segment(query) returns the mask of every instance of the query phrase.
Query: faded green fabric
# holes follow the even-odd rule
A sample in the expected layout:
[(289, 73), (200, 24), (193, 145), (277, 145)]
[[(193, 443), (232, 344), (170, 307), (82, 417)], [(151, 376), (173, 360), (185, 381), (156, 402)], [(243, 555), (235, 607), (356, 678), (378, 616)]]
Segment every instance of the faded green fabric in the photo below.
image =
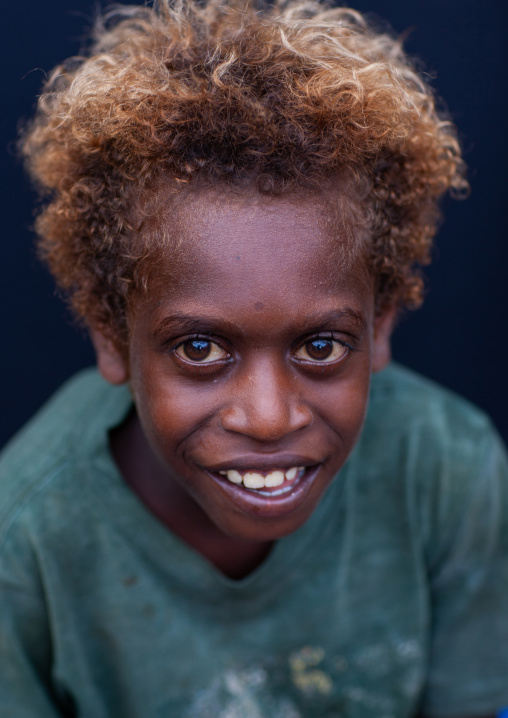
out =
[(359, 444), (310, 520), (296, 533), (280, 541), (263, 565), (243, 581), (228, 580), (159, 523), (123, 482), (108, 451), (107, 430), (120, 422), (132, 406), (127, 389), (107, 386), (93, 370), (82, 374), (62, 389), (2, 455), (0, 487), (0, 718), (51, 718), (64, 715), (91, 718), (408, 718), (421, 709), (430, 716), (490, 714), (508, 701), (508, 477), (503, 449), (486, 417), (464, 401), (395, 365), (374, 378), (367, 421)]

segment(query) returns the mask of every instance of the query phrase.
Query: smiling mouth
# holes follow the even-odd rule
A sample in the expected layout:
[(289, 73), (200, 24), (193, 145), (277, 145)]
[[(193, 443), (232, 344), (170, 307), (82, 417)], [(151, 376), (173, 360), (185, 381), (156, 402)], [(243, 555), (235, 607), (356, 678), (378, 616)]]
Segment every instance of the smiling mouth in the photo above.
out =
[(226, 478), (228, 482), (245, 488), (257, 494), (270, 497), (280, 496), (287, 493), (291, 492), (305, 474), (307, 467), (298, 466), (294, 466), (289, 468), (275, 468), (268, 471), (258, 471), (251, 469), (242, 470), (236, 469), (230, 469), (216, 472), (222, 477)]

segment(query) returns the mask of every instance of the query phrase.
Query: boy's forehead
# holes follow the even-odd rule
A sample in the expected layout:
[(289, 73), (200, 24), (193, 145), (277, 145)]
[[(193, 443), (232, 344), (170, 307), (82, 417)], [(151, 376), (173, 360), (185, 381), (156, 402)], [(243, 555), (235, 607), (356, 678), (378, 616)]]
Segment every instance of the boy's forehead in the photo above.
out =
[(157, 236), (157, 251), (152, 273), (175, 291), (189, 289), (191, 284), (202, 287), (219, 278), (226, 282), (229, 276), (245, 286), (255, 281), (263, 283), (275, 282), (279, 285), (294, 282), (296, 274), (302, 286), (314, 287), (328, 285), (332, 291), (348, 275), (365, 278), (366, 286), (370, 287), (370, 278), (364, 255), (365, 231), (354, 219), (350, 199), (340, 193), (319, 195), (315, 193), (305, 196), (271, 197), (253, 193), (242, 195), (217, 188), (183, 193), (177, 198), (158, 193), (158, 205), (152, 230)]

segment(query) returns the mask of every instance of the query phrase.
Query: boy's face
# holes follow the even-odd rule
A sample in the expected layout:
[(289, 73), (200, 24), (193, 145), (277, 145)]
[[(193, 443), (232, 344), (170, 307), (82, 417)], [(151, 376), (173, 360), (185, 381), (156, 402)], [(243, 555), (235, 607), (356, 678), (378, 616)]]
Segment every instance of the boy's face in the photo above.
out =
[(297, 201), (258, 198), (242, 202), (201, 193), (191, 196), (172, 220), (167, 219), (164, 229), (169, 242), (152, 274), (146, 297), (138, 299), (132, 312), (128, 358), (124, 358), (107, 342), (96, 342), (102, 373), (113, 383), (129, 380), (143, 434), (162, 471), (160, 479), (195, 502), (221, 531), (233, 537), (263, 541), (272, 540), (295, 531), (309, 517), (347, 458), (360, 434), (366, 411), (371, 371), (383, 367), (389, 356), (390, 316), (375, 319), (373, 285), (360, 258), (346, 260), (347, 250), (337, 251), (337, 234), (346, 248), (346, 232), (316, 196)]

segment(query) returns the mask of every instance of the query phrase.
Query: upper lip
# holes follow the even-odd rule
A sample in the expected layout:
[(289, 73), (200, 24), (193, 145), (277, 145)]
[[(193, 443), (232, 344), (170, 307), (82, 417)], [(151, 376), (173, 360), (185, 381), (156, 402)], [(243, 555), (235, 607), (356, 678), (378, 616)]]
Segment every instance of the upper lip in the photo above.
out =
[(254, 454), (235, 457), (219, 463), (206, 466), (206, 471), (215, 472), (226, 471), (232, 469), (242, 470), (267, 471), (275, 469), (288, 469), (294, 467), (306, 467), (313, 466), (323, 462), (312, 457), (295, 454), (281, 454), (264, 455)]

